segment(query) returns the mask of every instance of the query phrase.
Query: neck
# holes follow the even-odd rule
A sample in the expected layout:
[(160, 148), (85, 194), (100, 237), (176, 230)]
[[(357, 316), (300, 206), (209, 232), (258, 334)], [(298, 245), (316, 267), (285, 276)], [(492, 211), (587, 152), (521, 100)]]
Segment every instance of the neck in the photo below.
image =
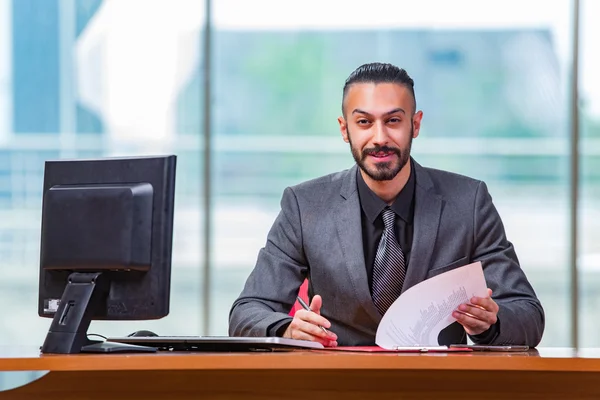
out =
[(389, 205), (391, 205), (400, 192), (406, 184), (410, 176), (411, 170), (411, 163), (410, 160), (392, 180), (382, 181), (377, 181), (368, 176), (361, 168), (360, 172), (367, 186), (379, 197)]

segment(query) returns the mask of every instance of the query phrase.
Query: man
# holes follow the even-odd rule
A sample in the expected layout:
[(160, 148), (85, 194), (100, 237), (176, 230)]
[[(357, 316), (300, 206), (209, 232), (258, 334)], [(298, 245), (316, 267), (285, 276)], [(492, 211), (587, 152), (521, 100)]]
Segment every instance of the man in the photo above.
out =
[[(502, 222), (484, 182), (448, 172), (422, 167), (410, 157), (412, 140), (418, 136), (423, 115), (416, 107), (413, 81), (404, 70), (389, 64), (374, 63), (361, 66), (348, 77), (343, 90), (342, 115), (338, 120), (342, 137), (350, 146), (356, 165), (350, 169), (286, 188), (281, 201), (281, 210), (269, 233), (265, 247), (260, 250), (256, 265), (230, 311), (230, 336), (275, 336), (316, 341), (326, 346), (347, 345), (373, 345), (378, 324), (388, 307), (405, 290), (426, 279), (472, 262), (481, 261), (488, 286), (488, 297), (472, 299), (452, 313), (458, 323), (443, 340), (447, 343), (466, 343), (465, 331), (475, 343), (539, 345), (544, 327), (544, 311), (520, 266), (512, 244), (507, 240)], [(310, 311), (300, 310), (289, 317), (299, 287), (305, 278), (309, 279)]]

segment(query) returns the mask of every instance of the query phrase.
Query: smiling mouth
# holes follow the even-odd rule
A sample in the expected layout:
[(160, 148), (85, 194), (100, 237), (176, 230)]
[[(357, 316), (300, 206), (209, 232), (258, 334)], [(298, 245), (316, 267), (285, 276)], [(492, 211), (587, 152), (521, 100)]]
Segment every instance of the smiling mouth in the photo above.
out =
[(382, 152), (378, 152), (370, 153), (369, 155), (376, 158), (385, 158), (395, 154), (395, 152), (386, 152), (380, 151)]

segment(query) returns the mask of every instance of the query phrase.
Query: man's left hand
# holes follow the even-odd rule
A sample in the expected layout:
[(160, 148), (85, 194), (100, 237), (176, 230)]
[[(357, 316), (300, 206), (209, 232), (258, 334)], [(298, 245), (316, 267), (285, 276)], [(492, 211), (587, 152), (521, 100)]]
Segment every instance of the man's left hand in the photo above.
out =
[(491, 298), (492, 290), (488, 288), (488, 297), (475, 297), (471, 298), (471, 303), (463, 304), (458, 307), (453, 313), (452, 315), (464, 328), (469, 335), (477, 335), (487, 331), (489, 328), (497, 322), (497, 316), (499, 308), (498, 304)]

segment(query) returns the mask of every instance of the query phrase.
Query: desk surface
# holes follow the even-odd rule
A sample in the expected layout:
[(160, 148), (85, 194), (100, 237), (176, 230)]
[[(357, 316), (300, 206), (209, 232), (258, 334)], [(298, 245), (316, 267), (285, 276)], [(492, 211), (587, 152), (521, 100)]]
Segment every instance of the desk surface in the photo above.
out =
[(361, 400), (372, 397), (381, 400), (404, 398), (426, 399), (437, 398), (459, 399), (472, 398), (501, 399), (600, 399), (600, 349), (574, 351), (570, 349), (541, 349), (523, 353), (432, 353), (424, 354), (402, 353), (345, 353), (317, 350), (265, 353), (181, 353), (161, 352), (153, 354), (108, 354), (40, 355), (38, 348), (0, 348), (0, 371), (37, 370), (49, 372), (39, 379), (21, 387), (0, 393), (0, 399), (21, 400), (70, 400), (81, 399), (148, 400), (213, 398), (274, 400), (284, 398), (299, 400), (323, 398), (329, 400)]
[(124, 370), (256, 370), (357, 370), (421, 370), (425, 369), (448, 370), (507, 371), (563, 371), (600, 372), (600, 349), (585, 349), (577, 351), (567, 348), (543, 348), (520, 353), (477, 352), (463, 353), (429, 353), (425, 354), (405, 353), (363, 353), (335, 352), (323, 350), (305, 350), (285, 352), (258, 353), (210, 353), (188, 352), (163, 352), (148, 354), (136, 354), (126, 353), (104, 354), (50, 355), (40, 353), (36, 347), (20, 347), (14, 348), (0, 347), (0, 371), (101, 371)]

